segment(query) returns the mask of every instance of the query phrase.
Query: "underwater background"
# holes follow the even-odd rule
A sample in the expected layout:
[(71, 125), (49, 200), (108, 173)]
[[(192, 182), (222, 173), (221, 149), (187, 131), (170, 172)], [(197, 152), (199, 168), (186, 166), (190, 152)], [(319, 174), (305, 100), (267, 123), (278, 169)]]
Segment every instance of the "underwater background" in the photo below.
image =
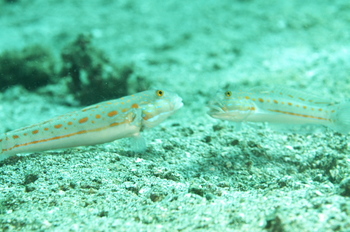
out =
[(2, 133), (39, 122), (104, 100), (117, 98), (152, 88), (168, 89), (183, 97), (184, 107), (160, 125), (143, 132), (149, 146), (145, 154), (133, 154), (127, 138), (107, 144), (36, 153), (26, 156), (14, 157), (0, 162), (0, 228), (4, 231), (350, 231), (350, 157), (349, 136), (331, 130), (318, 133), (296, 133), (275, 131), (265, 124), (245, 125), (238, 131), (236, 124), (211, 118), (206, 107), (218, 90), (231, 86), (242, 88), (284, 86), (319, 95), (334, 101), (347, 101), (350, 97), (350, 28), (350, 2), (346, 0), (296, 0), (290, 1), (266, 0), (169, 0), (165, 1), (149, 0), (65, 0), (0, 0), (0, 132)]

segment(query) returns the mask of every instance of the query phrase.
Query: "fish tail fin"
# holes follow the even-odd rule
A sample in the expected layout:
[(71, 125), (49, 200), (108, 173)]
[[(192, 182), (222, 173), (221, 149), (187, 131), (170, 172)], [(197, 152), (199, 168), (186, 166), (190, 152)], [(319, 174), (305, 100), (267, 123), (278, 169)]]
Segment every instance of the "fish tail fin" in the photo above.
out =
[(132, 150), (136, 153), (143, 153), (145, 152), (147, 147), (145, 139), (139, 134), (137, 135), (136, 135), (132, 137), (131, 138), (131, 146)]
[(350, 102), (344, 102), (346, 103), (341, 103), (335, 107), (333, 115), (331, 116), (332, 124), (331, 128), (341, 133), (346, 134), (350, 132)]
[(0, 161), (4, 160), (12, 156), (16, 155), (15, 153), (10, 151), (6, 150), (6, 133), (1, 135), (0, 136)]
[(7, 154), (3, 152), (3, 141), (0, 141), (0, 161), (4, 160), (10, 157), (11, 156), (13, 156), (11, 154)]
[(4, 138), (0, 137), (0, 161), (5, 159), (8, 158), (4, 156), (3, 151), (3, 139)]

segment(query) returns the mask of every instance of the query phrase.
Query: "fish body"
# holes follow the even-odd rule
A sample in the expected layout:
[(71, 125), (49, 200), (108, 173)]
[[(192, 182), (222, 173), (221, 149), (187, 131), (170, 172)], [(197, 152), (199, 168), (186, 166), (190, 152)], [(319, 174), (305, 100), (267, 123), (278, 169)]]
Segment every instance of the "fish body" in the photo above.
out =
[(210, 111), (207, 113), (214, 118), (238, 122), (265, 122), (277, 124), (293, 125), (298, 124), (317, 125), (321, 125), (332, 128), (337, 131), (347, 134), (350, 130), (350, 103), (345, 102), (341, 103), (333, 102), (326, 98), (287, 88), (276, 88), (272, 89), (260, 88), (254, 88), (250, 90), (235, 91), (227, 90), (219, 91), (216, 96), (209, 104)]
[(80, 110), (65, 114), (40, 123), (15, 130), (5, 133), (0, 136), (0, 160), (16, 154), (65, 148), (98, 144), (114, 141), (114, 140), (127, 137), (140, 137), (140, 132), (145, 128), (150, 128), (156, 126), (183, 106), (182, 99), (176, 94), (168, 91), (158, 90), (150, 90), (113, 100), (99, 103)]

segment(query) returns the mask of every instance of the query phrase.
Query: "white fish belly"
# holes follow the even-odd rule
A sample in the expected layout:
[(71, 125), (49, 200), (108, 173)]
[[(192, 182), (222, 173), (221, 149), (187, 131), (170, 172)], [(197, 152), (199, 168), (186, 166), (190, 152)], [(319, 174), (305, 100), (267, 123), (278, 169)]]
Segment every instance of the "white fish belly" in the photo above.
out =
[(2, 142), (2, 149), (7, 149), (0, 156), (4, 156), (13, 155), (19, 153), (37, 152), (40, 151), (50, 150), (66, 148), (80, 146), (84, 146), (104, 143), (113, 141), (122, 138), (126, 137), (130, 137), (136, 135), (140, 132), (140, 127), (133, 125), (124, 123), (117, 126), (109, 127), (105, 129), (97, 131), (95, 130), (85, 130), (73, 132), (65, 134), (42, 137), (41, 139), (31, 140), (16, 140), (10, 143)]

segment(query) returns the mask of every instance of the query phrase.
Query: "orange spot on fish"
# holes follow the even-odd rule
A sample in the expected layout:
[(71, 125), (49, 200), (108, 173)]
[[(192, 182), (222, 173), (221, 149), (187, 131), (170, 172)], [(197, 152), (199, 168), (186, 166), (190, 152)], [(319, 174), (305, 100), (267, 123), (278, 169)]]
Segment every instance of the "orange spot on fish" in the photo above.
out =
[(53, 126), (57, 129), (58, 129), (62, 127), (64, 125), (60, 124), (58, 124)]
[(74, 123), (70, 121), (69, 123), (68, 121), (68, 125), (72, 125)]
[(304, 109), (307, 109), (307, 106), (303, 106)]
[(48, 131), (50, 129), (46, 127), (46, 128), (43, 129), (46, 131)]
[[(147, 119), (152, 118), (150, 116), (146, 114), (144, 117), (141, 117), (145, 120), (149, 120)], [(222, 110), (227, 111), (225, 109)]]
[(32, 131), (32, 134), (36, 134), (40, 131), (39, 130), (36, 130)]
[(288, 105), (290, 106), (294, 105), (290, 102), (288, 102)]
[(278, 104), (278, 101), (277, 100), (273, 100), (274, 103)]
[(135, 103), (132, 105), (132, 108), (139, 108), (139, 105)]
[(257, 99), (260, 101), (258, 102), (263, 102), (265, 101), (261, 98)]
[(118, 114), (118, 112), (116, 111), (112, 111), (107, 114), (109, 115), (107, 116), (112, 117)]
[(130, 109), (126, 108), (125, 108), (121, 111), (124, 112), (126, 112)]
[(19, 138), (19, 136), (17, 135), (13, 135), (14, 140), (15, 139)]
[(249, 96), (245, 96), (245, 99), (250, 99), (250, 97)]
[(94, 117), (98, 119), (102, 117), (100, 116), (102, 115), (98, 114)]
[(85, 117), (81, 119), (80, 118), (79, 123), (84, 123), (88, 121), (88, 117)]
[(120, 124), (116, 122), (114, 123), (112, 123), (111, 122), (110, 127), (118, 126)]

